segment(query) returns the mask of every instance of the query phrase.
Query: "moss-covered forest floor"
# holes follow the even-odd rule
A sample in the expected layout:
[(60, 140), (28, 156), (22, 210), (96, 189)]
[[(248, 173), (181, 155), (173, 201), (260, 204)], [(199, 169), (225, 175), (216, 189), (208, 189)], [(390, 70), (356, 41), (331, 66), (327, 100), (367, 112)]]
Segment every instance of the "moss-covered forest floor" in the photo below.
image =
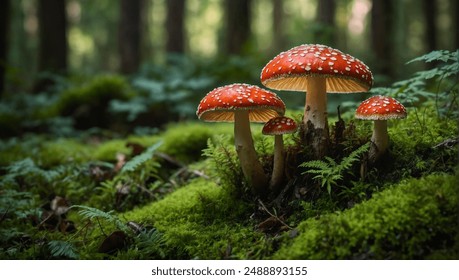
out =
[[(77, 135), (60, 136), (50, 133), (26, 133), (17, 137), (5, 137), (0, 142), (0, 259), (459, 259), (459, 193), (458, 146), (457, 81), (446, 82), (445, 70), (457, 75), (457, 58), (448, 64), (451, 69), (436, 68), (436, 74), (429, 78), (442, 78), (419, 84), (414, 82), (426, 79), (425, 74), (401, 81), (392, 88), (376, 89), (375, 93), (396, 95), (407, 106), (408, 118), (389, 122), (390, 147), (387, 154), (373, 166), (366, 162), (364, 145), (369, 141), (372, 131), (372, 122), (355, 120), (352, 109), (341, 116), (345, 126), (342, 137), (336, 138), (336, 118), (329, 119), (332, 143), (328, 161), (317, 167), (322, 173), (317, 177), (301, 164), (310, 161), (307, 149), (300, 143), (298, 133), (285, 137), (287, 165), (286, 176), (281, 193), (262, 198), (252, 195), (243, 179), (235, 151), (232, 124), (205, 123), (195, 120), (173, 122), (160, 130), (119, 136), (108, 130), (85, 130)], [(274, 138), (261, 135), (261, 125), (251, 125), (257, 152), (267, 173), (271, 171)], [(302, 112), (288, 110), (286, 114), (300, 120)], [(3, 114), (2, 127), (14, 130)], [(66, 111), (56, 105), (58, 112)], [(68, 100), (60, 104), (72, 104)]]

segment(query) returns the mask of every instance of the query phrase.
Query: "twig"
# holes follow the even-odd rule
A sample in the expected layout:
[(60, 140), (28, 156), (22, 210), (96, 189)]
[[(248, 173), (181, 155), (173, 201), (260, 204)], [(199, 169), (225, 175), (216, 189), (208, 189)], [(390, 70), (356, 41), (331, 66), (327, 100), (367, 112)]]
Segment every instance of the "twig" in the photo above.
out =
[(293, 228), (288, 225), (278, 217), (277, 216), (272, 214), (266, 207), (263, 202), (259, 199), (258, 200), (258, 201), (262, 207), (270, 216), (274, 218), (278, 221), (283, 225), (287, 227), (288, 229), (292, 229)]
[(455, 145), (459, 143), (459, 137), (458, 137), (454, 139), (449, 139), (445, 140), (438, 144), (432, 147), (434, 149), (442, 147), (452, 148)]

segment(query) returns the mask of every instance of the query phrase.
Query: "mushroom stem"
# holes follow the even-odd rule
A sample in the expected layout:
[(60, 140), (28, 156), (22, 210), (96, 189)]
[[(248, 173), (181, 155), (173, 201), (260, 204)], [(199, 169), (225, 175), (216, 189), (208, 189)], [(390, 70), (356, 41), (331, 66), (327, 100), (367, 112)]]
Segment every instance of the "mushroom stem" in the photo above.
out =
[(271, 189), (273, 193), (277, 193), (281, 183), (282, 183), (284, 172), (284, 155), (283, 140), (283, 136), (281, 135), (275, 135), (274, 152), (274, 159), (272, 176), (270, 182), (270, 189)]
[(312, 146), (313, 152), (316, 158), (321, 158), (325, 155), (329, 139), (327, 115), (327, 104), (326, 81), (325, 77), (312, 76), (307, 79), (307, 95), (305, 105), (303, 123), (303, 138), (306, 143)]
[(308, 78), (307, 83), (307, 96), (305, 104), (303, 122), (306, 126), (309, 120), (311, 122), (315, 128), (325, 128), (327, 120), (327, 103), (326, 82), (326, 78), (317, 76), (313, 76)]
[(389, 142), (389, 138), (387, 130), (387, 121), (385, 120), (375, 120), (374, 122), (374, 126), (373, 133), (371, 138), (371, 142), (373, 143), (370, 148), (369, 153), (369, 157), (370, 161), (375, 162), (386, 150), (388, 146)]
[(238, 110), (240, 111), (235, 111), (234, 116), (235, 123), (234, 124), (235, 146), (240, 162), (243, 173), (250, 186), (255, 194), (262, 195), (266, 194), (266, 188), (268, 181), (261, 164), (258, 159), (254, 146), (250, 128), (249, 117), (249, 110)]

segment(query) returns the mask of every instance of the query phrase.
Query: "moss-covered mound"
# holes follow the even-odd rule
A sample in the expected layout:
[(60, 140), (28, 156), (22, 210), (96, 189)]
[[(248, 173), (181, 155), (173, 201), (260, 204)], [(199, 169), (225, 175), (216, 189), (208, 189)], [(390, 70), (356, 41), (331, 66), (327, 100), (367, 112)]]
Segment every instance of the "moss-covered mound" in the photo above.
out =
[[(319, 218), (305, 218), (296, 228), (283, 234), (282, 239), (268, 241), (267, 236), (256, 229), (256, 225), (247, 216), (247, 209), (242, 202), (230, 201), (223, 189), (212, 183), (200, 179), (177, 191), (160, 201), (125, 214), (125, 218), (146, 224), (152, 224), (163, 233), (168, 245), (175, 248), (179, 256), (185, 258), (218, 259), (226, 257), (241, 259), (255, 258), (294, 259), (393, 259), (457, 258), (457, 248), (453, 248), (458, 232), (458, 212), (457, 177), (450, 175), (431, 175), (421, 179), (410, 179), (389, 187), (372, 198), (346, 211), (324, 215)], [(231, 251), (228, 257), (228, 247)]]
[(409, 179), (391, 187), (349, 210), (323, 216), (319, 219), (308, 219), (298, 225), (299, 236), (290, 240), (285, 238), (280, 250), (272, 256), (276, 259), (406, 259), (431, 258), (458, 258), (458, 247), (452, 248), (458, 233), (458, 181), (456, 176), (439, 174), (428, 176), (421, 179)]
[[(199, 179), (171, 194), (162, 200), (139, 209), (134, 210), (123, 215), (124, 218), (146, 224), (153, 224), (159, 231), (163, 233), (168, 247), (174, 247), (178, 258), (187, 258), (210, 259), (232, 258), (245, 259), (256, 253), (253, 249), (257, 247), (256, 240), (263, 239), (263, 235), (253, 230), (249, 217), (243, 217), (244, 213), (248, 213), (244, 203), (230, 200), (223, 189), (212, 182)], [(231, 248), (230, 253), (226, 252)]]

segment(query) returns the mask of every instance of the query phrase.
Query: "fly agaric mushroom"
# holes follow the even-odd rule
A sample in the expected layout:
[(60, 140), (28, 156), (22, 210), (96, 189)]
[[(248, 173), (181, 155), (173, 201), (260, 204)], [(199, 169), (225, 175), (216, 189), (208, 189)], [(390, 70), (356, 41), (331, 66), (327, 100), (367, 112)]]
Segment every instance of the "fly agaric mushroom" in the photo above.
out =
[(274, 57), (263, 69), (260, 77), (262, 84), (271, 89), (297, 91), (307, 91), (302, 128), (302, 137), (304, 142), (311, 145), (316, 158), (324, 157), (329, 140), (327, 114), (327, 93), (347, 93), (368, 91), (372, 87), (373, 77), (371, 71), (362, 61), (340, 51), (324, 45), (310, 44), (305, 44), (293, 48)]
[(276, 193), (283, 179), (284, 169), (284, 159), (283, 138), (282, 134), (294, 133), (297, 129), (297, 124), (293, 119), (283, 116), (273, 118), (267, 122), (264, 126), (262, 130), (262, 134), (267, 135), (275, 135), (274, 152), (274, 160), (272, 176), (270, 182), (270, 187), (273, 192)]
[(380, 95), (376, 95), (365, 100), (360, 104), (356, 111), (355, 116), (357, 119), (370, 120), (374, 120), (374, 127), (371, 139), (372, 144), (369, 151), (369, 160), (374, 163), (386, 150), (389, 144), (389, 138), (387, 128), (387, 119), (401, 119), (406, 118), (407, 113), (405, 107), (395, 99), (390, 97), (385, 97)]
[(253, 143), (250, 127), (250, 122), (259, 122), (263, 123), (276, 116), (285, 114), (285, 104), (275, 93), (262, 89), (256, 86), (244, 84), (233, 84), (217, 88), (208, 93), (201, 101), (199, 105), (196, 113), (199, 119), (211, 122), (234, 122), (234, 129), (235, 145), (243, 173), (248, 182), (251, 186), (255, 194), (263, 195), (268, 182), (262, 166), (258, 159)]

